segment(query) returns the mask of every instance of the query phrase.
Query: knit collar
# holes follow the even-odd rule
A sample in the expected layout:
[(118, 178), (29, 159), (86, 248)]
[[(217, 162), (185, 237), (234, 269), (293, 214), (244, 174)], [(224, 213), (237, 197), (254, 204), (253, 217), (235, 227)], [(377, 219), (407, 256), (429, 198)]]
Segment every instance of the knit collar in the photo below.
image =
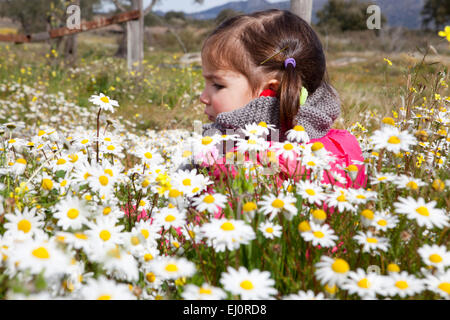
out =
[[(203, 130), (216, 129), (225, 134), (227, 129), (243, 129), (248, 124), (264, 122), (273, 125), (280, 130), (279, 138), (283, 142), (285, 135), (284, 129), (280, 128), (279, 111), (279, 101), (274, 91), (270, 90), (264, 90), (259, 97), (253, 100), (243, 107), (229, 112), (220, 113), (216, 118), (216, 122), (204, 126)], [(332, 87), (322, 83), (307, 99), (305, 104), (300, 107), (295, 119), (297, 124), (303, 126), (311, 139), (315, 139), (323, 137), (328, 132), (340, 113), (340, 106), (339, 97), (336, 91)]]

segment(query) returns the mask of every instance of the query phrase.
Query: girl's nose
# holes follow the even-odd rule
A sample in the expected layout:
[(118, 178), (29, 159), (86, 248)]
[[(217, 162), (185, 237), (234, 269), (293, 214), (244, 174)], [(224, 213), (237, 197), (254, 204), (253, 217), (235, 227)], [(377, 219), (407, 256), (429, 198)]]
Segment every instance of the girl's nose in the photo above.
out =
[(209, 104), (209, 100), (206, 94), (206, 90), (203, 90), (202, 94), (200, 96), (200, 102), (207, 105)]

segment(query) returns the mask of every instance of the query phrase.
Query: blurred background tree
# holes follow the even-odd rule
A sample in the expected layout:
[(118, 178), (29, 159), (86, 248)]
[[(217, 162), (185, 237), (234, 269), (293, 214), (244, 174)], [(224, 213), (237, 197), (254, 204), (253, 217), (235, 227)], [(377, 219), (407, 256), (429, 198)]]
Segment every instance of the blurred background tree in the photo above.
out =
[(428, 27), (431, 22), (434, 22), (434, 30), (437, 31), (441, 29), (450, 23), (450, 0), (426, 0), (423, 8), (421, 14), (423, 18), (422, 23), (423, 27)]
[(234, 17), (238, 15), (243, 14), (243, 12), (234, 10), (232, 9), (224, 9), (219, 13), (215, 19), (215, 23), (218, 25), (222, 23), (224, 21), (230, 18)]

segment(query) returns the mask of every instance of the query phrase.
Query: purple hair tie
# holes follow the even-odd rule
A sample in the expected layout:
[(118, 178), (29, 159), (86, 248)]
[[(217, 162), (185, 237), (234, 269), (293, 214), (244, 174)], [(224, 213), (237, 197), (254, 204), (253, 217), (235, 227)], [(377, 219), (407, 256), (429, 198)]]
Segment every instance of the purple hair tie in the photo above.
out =
[(286, 67), (290, 64), (292, 64), (293, 68), (297, 67), (296, 66), (296, 62), (294, 58), (287, 58), (284, 63), (285, 68), (288, 68)]

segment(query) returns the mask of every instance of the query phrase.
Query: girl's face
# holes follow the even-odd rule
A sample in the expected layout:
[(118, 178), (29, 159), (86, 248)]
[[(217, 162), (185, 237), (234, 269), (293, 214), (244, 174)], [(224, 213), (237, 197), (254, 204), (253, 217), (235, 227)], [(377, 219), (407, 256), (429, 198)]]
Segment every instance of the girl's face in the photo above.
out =
[(223, 112), (233, 111), (242, 107), (257, 97), (252, 92), (249, 82), (245, 76), (237, 72), (225, 70), (217, 70), (210, 67), (205, 63), (202, 64), (203, 72), (203, 76), (205, 79), (205, 87), (200, 97), (200, 101), (205, 105), (205, 110), (204, 112), (208, 117), (210, 121), (215, 121), (217, 115)]

